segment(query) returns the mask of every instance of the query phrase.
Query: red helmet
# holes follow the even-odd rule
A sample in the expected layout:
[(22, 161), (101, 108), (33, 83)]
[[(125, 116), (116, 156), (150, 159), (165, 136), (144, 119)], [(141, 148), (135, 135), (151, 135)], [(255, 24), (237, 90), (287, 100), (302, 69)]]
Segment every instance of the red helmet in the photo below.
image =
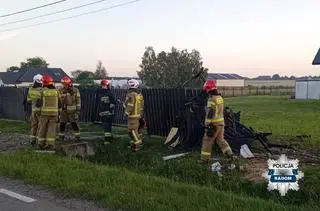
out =
[(66, 76), (62, 78), (61, 81), (62, 84), (67, 86), (71, 86), (72, 84), (72, 80), (67, 76)]
[(53, 85), (53, 78), (49, 75), (44, 75), (42, 78), (43, 86)]
[(217, 89), (216, 85), (216, 81), (214, 80), (207, 80), (203, 86), (203, 90), (206, 92), (210, 92), (209, 91)]
[(101, 81), (101, 86), (105, 86), (109, 87), (110, 85), (110, 84), (109, 80), (104, 79), (102, 80)]

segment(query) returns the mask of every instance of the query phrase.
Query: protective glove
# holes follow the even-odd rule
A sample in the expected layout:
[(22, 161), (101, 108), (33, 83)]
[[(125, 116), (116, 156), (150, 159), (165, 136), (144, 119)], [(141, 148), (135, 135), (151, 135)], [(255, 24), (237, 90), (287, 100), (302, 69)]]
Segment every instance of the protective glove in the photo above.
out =
[(141, 128), (141, 129), (145, 127), (145, 120), (142, 118), (140, 118), (139, 121), (139, 128)]
[(77, 122), (80, 118), (80, 112), (76, 112), (75, 115), (75, 119)]

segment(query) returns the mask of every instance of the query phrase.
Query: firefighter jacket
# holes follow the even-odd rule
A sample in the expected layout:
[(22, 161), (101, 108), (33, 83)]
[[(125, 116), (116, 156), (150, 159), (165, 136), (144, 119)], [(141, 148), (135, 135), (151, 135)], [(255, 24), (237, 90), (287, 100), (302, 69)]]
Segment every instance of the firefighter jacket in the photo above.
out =
[(59, 90), (61, 97), (62, 110), (68, 112), (66, 113), (71, 113), (80, 112), (81, 108), (81, 104), (80, 93), (78, 89), (74, 87), (66, 88), (65, 89), (64, 87)]
[(110, 89), (107, 89), (101, 88), (97, 90), (97, 104), (98, 108), (97, 109), (99, 116), (110, 116), (114, 115), (114, 111), (116, 103), (115, 99)]
[(206, 115), (205, 124), (206, 126), (211, 125), (224, 125), (224, 102), (223, 98), (219, 95), (211, 95), (213, 96), (209, 96), (209, 98), (207, 102), (206, 111)]
[(38, 101), (41, 97), (41, 92), (42, 88), (40, 87), (30, 87), (28, 91), (27, 97), (27, 101), (29, 104), (30, 102), (32, 106), (32, 110), (33, 114), (35, 112), (39, 112), (40, 110), (40, 108), (36, 107), (37, 99)]
[(125, 114), (130, 118), (143, 118), (144, 110), (144, 100), (143, 96), (140, 91), (141, 90), (135, 89), (130, 89), (127, 94), (126, 97), (126, 99), (124, 103), (125, 110)]
[(41, 98), (38, 102), (36, 107), (40, 107), (41, 116), (59, 116), (59, 114), (61, 110), (61, 106), (60, 95), (58, 91), (53, 87), (47, 88), (49, 87), (44, 87), (46, 88), (42, 88), (41, 94)]

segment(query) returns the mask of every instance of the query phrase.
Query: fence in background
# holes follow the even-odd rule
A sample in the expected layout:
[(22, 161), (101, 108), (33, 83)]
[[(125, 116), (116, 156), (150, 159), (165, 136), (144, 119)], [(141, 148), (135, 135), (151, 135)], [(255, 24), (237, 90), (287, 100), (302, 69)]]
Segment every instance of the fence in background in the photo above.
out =
[[(179, 112), (183, 110), (184, 104), (199, 93), (200, 93), (200, 89), (143, 89), (142, 91), (145, 101), (145, 115), (148, 126), (148, 134), (155, 135), (166, 136), (173, 125), (178, 125), (176, 118)], [(27, 88), (0, 87), (0, 118), (19, 120), (25, 120), (31, 115), (31, 109), (29, 106), (25, 106), (24, 102), (26, 101)], [(295, 88), (221, 88), (219, 90), (224, 97), (257, 95), (295, 95)], [(80, 89), (82, 106), (80, 117), (80, 121), (85, 122), (91, 122), (98, 121), (99, 117), (96, 111), (96, 89), (89, 89)], [(115, 110), (116, 114), (113, 121), (114, 124), (125, 125), (126, 123), (123, 119), (124, 111), (121, 104), (117, 104)], [(125, 100), (126, 89), (113, 89), (112, 91), (116, 99)]]

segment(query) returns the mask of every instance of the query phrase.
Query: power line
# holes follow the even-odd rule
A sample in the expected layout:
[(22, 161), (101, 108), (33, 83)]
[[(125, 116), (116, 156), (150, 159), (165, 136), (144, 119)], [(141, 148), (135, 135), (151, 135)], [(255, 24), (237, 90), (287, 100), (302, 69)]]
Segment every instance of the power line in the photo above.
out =
[(47, 24), (64, 20), (70, 19), (81, 16), (86, 15), (87, 15), (100, 12), (111, 9), (118, 7), (119, 7), (135, 3), (135, 2), (142, 1), (140, 0), (133, 0), (135, 1), (131, 1), (115, 5), (110, 7), (99, 9), (100, 10), (95, 10), (90, 12), (82, 13), (77, 15), (71, 16), (64, 18), (62, 18), (50, 21), (40, 23), (36, 24), (30, 25), (23, 27), (14, 28), (0, 31), (0, 33), (3, 32), (7, 32), (22, 29), (34, 27), (41, 25)]
[(45, 7), (60, 3), (64, 2), (65, 1), (67, 0), (59, 0), (61, 1), (56, 1), (48, 4), (42, 5), (35, 7), (20, 11), (7, 14), (3, 15), (0, 16), (0, 18), (11, 16), (13, 15), (22, 13), (34, 10)]
[(48, 16), (56, 14), (65, 12), (81, 8), (87, 6), (99, 3), (106, 1), (108, 0), (98, 0), (100, 1), (96, 1), (91, 3), (80, 5), (81, 6), (72, 7), (68, 9), (58, 11), (37, 16), (29, 18), (19, 20), (15, 21), (8, 22), (6, 23), (0, 24), (0, 26), (4, 26), (6, 25), (18, 23), (27, 21), (39, 18)]

